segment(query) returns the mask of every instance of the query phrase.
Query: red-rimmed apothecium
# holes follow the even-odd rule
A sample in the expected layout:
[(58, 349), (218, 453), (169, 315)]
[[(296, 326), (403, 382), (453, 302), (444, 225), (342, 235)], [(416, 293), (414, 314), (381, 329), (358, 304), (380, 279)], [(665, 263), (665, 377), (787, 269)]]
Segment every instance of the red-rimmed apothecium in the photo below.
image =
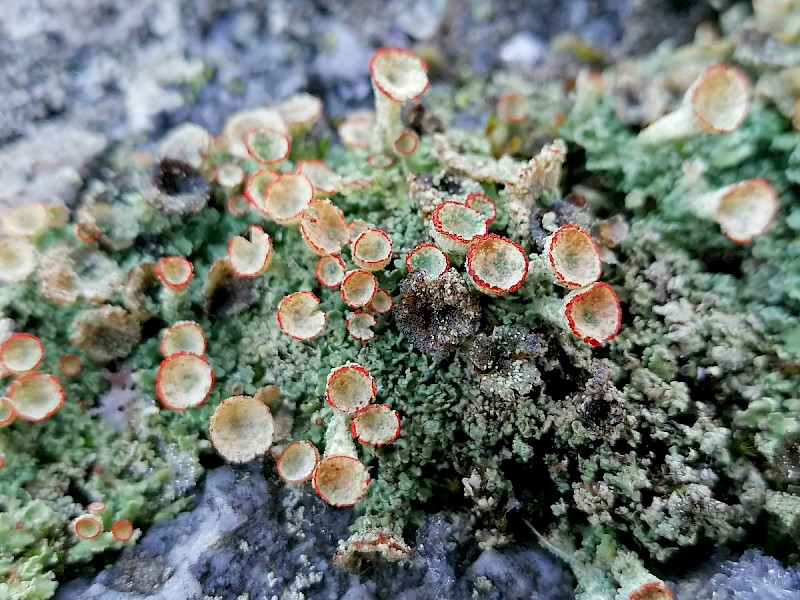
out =
[(352, 257), (354, 262), (363, 269), (369, 271), (379, 271), (385, 268), (391, 260), (393, 247), (391, 239), (384, 231), (377, 229), (368, 229), (360, 234), (352, 244)]
[(185, 258), (180, 256), (161, 257), (156, 267), (156, 274), (160, 281), (168, 288), (175, 291), (179, 291), (185, 289), (194, 277), (194, 271), (193, 264)]
[(589, 233), (578, 226), (573, 224), (565, 224), (545, 239), (543, 254), (545, 261), (558, 284), (573, 289), (586, 286), (598, 280), (602, 273), (602, 267), (599, 249)]
[(214, 386), (214, 372), (208, 360), (203, 357), (186, 352), (180, 352), (162, 360), (157, 371), (155, 384), (157, 397), (164, 408), (176, 411), (182, 411), (202, 405), (208, 398)]
[(369, 305), (369, 309), (380, 316), (390, 312), (394, 305), (394, 300), (387, 290), (379, 289), (376, 293), (372, 301)]
[(328, 200), (312, 200), (306, 209), (300, 222), (300, 230), (302, 237), (309, 249), (317, 255), (324, 256), (339, 253), (343, 245), (349, 242), (350, 236), (345, 218), (341, 210)]
[(357, 341), (364, 343), (368, 342), (375, 336), (375, 332), (371, 329), (378, 323), (376, 319), (371, 313), (361, 310), (353, 313), (346, 321), (346, 327), (351, 338)]
[(83, 363), (81, 357), (76, 354), (66, 354), (59, 358), (59, 371), (66, 377), (74, 377), (80, 374), (83, 368)]
[(52, 417), (62, 406), (65, 399), (65, 391), (59, 379), (53, 375), (37, 372), (32, 372), (21, 376), (12, 382), (8, 392), (8, 397), (12, 402), (16, 416), (23, 420), (31, 422), (40, 422)]
[(366, 406), (376, 397), (376, 385), (374, 379), (363, 366), (352, 363), (332, 369), (327, 377), (326, 386), (326, 400), (331, 406), (344, 413), (353, 414), (357, 410)]
[(102, 533), (103, 529), (102, 520), (97, 516), (93, 514), (85, 514), (73, 519), (72, 528), (77, 537), (83, 540), (92, 540), (96, 538)]
[(315, 492), (328, 504), (338, 507), (349, 507), (354, 505), (362, 499), (366, 493), (370, 482), (370, 477), (365, 467), (355, 456), (335, 455), (323, 458), (314, 470), (313, 481)]
[(276, 313), (277, 318), (280, 329), (287, 335), (299, 341), (305, 341), (310, 340), (319, 335), (325, 327), (327, 319), (325, 313), (319, 310), (319, 299), (310, 291), (299, 291), (284, 297), (279, 304)]
[(89, 503), (86, 508), (89, 513), (96, 514), (103, 514), (107, 507), (106, 503), (101, 501), (94, 501)]
[(261, 108), (250, 110), (240, 111), (230, 116), (224, 123), (220, 141), (230, 154), (237, 158), (244, 159), (249, 158), (249, 154), (246, 139), (247, 135), (254, 130), (265, 129), (277, 131), (284, 134), (288, 133), (287, 127), (278, 111), (272, 109)]
[(374, 298), (378, 288), (377, 280), (373, 274), (365, 270), (351, 270), (345, 276), (340, 289), (343, 302), (352, 308), (357, 308), (368, 305)]
[(489, 295), (500, 295), (517, 291), (525, 281), (528, 271), (528, 261), (524, 251), (520, 246), (511, 240), (494, 234), (489, 234), (471, 245), (466, 258), (466, 269), (477, 290)]
[(181, 352), (186, 352), (200, 356), (205, 354), (207, 343), (205, 333), (200, 325), (193, 321), (180, 321), (167, 328), (162, 335), (159, 346), (160, 354), (165, 358)]
[(599, 346), (615, 337), (621, 328), (621, 309), (618, 297), (611, 286), (604, 282), (596, 282), (587, 287), (572, 291), (566, 297), (564, 303), (564, 312), (569, 328), (575, 336), (593, 346)]
[(419, 271), (428, 279), (432, 280), (437, 278), (445, 272), (450, 266), (450, 261), (446, 254), (437, 246), (431, 243), (422, 243), (408, 253), (405, 259), (405, 265), (408, 272)]
[(279, 475), (286, 483), (293, 484), (301, 484), (311, 479), (319, 462), (319, 453), (316, 447), (310, 442), (304, 440), (300, 440), (289, 443), (278, 458), (276, 464), (276, 468)]
[(281, 176), (277, 171), (266, 169), (260, 169), (252, 174), (248, 179), (245, 185), (243, 194), (252, 207), (263, 215), (267, 215), (266, 201), (266, 190)]
[(2, 396), (0, 399), (0, 428), (5, 427), (14, 422), (17, 416), (13, 402), (8, 396)]
[(126, 519), (117, 519), (111, 526), (110, 531), (113, 538), (117, 541), (124, 543), (131, 539), (134, 533), (133, 523)]
[(0, 370), (13, 374), (20, 374), (35, 370), (44, 360), (45, 352), (44, 346), (39, 338), (27, 333), (14, 333), (4, 340), (0, 346)]
[(416, 152), (419, 144), (419, 136), (415, 131), (408, 129), (403, 129), (394, 140), (392, 146), (395, 153), (401, 156), (410, 156)]
[(351, 423), (351, 428), (353, 435), (359, 442), (376, 447), (392, 443), (399, 437), (401, 429), (400, 419), (397, 411), (391, 409), (388, 405), (370, 405), (357, 410)]
[(264, 192), (264, 203), (261, 209), (263, 213), (277, 223), (287, 225), (299, 223), (305, 210), (314, 197), (314, 189), (309, 179), (300, 173), (288, 173), (281, 176), (267, 187)]
[(438, 246), (447, 253), (464, 255), (473, 241), (486, 235), (487, 231), (486, 220), (482, 214), (459, 202), (447, 201), (438, 205), (433, 211), (431, 223), (433, 237)]
[(371, 138), (371, 146), (374, 153), (390, 149), (402, 130), (400, 115), (402, 105), (406, 102), (416, 99), (426, 91), (429, 84), (427, 63), (407, 49), (387, 47), (378, 49), (374, 54), (370, 62), (370, 74), (375, 96), (375, 124)]
[(270, 266), (273, 255), (273, 250), (270, 236), (260, 226), (252, 225), (248, 228), (246, 236), (234, 236), (229, 240), (228, 249), (228, 258), (236, 276), (243, 278), (258, 277), (267, 271)]
[(331, 289), (337, 289), (342, 283), (346, 273), (346, 267), (340, 256), (336, 255), (328, 255), (320, 258), (317, 263), (315, 269), (315, 274), (317, 279), (322, 286)]
[(219, 454), (227, 460), (236, 463), (246, 463), (266, 453), (272, 444), (274, 431), (274, 422), (270, 409), (258, 399), (250, 396), (234, 396), (225, 399), (217, 406), (210, 420), (209, 433), (212, 444)]
[(285, 160), (288, 156), (291, 148), (291, 144), (288, 135), (279, 131), (272, 129), (256, 129), (246, 134), (245, 139), (245, 144), (251, 158), (256, 162), (265, 165), (277, 165)]

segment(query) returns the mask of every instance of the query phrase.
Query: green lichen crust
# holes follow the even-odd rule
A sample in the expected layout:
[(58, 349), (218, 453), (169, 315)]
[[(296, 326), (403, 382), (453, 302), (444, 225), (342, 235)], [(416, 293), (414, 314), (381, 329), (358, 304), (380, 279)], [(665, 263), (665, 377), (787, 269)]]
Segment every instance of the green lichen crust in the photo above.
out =
[[(28, 281), (0, 286), (0, 307), (14, 330), (36, 334), (47, 348), (41, 372), (58, 374), (59, 357), (78, 353), (84, 366), (76, 377), (61, 376), (67, 399), (58, 412), (40, 425), (18, 421), (0, 430), (0, 597), (45, 598), (94, 556), (124, 546), (107, 531), (115, 519), (129, 519), (138, 531), (185, 508), (202, 473), (201, 458), (210, 454), (208, 419), (223, 399), (277, 385), (281, 392), (267, 401), (275, 418), (276, 444), (308, 439), (323, 455), (326, 428), (336, 410), (324, 401), (328, 372), (350, 362), (363, 366), (376, 381), (376, 402), (399, 413), (402, 433), (388, 446), (355, 445), (371, 479), (350, 539), (341, 543), (342, 564), (406, 558), (405, 544), (427, 511), (469, 510), (479, 518), (478, 543), (484, 548), (510, 541), (523, 517), (575, 570), (582, 599), (602, 594), (628, 597), (639, 585), (660, 584), (650, 571), (678, 558), (683, 548), (707, 549), (748, 539), (797, 552), (800, 406), (800, 202), (800, 138), (787, 117), (758, 97), (738, 131), (640, 147), (612, 84), (593, 95), (566, 96), (561, 85), (535, 87), (500, 74), (489, 81), (475, 81), (446, 98), (434, 91), (430, 103), (441, 116), (513, 90), (536, 110), (520, 122), (475, 132), (422, 133), (418, 149), (385, 168), (371, 168), (366, 150), (333, 147), (306, 134), (276, 170), (290, 173), (300, 159), (323, 159), (336, 172), (331, 199), (350, 223), (359, 219), (389, 235), (394, 252), (390, 264), (373, 274), (396, 303), (393, 312), (376, 316), (375, 337), (362, 344), (347, 333), (348, 310), (338, 290), (323, 287), (314, 275), (317, 259), (295, 226), (278, 225), (255, 210), (228, 212), (229, 201), (243, 189), (214, 184), (215, 166), (236, 163), (249, 178), (261, 165), (214, 147), (200, 165), (205, 180), (190, 175), (174, 183), (180, 207), (154, 187), (151, 168), (126, 146), (115, 148), (79, 198), (84, 208), (102, 199), (102, 210), (78, 210), (83, 219), (100, 214), (107, 225), (92, 244), (120, 269), (110, 286), (87, 265), (80, 274), (98, 301), (134, 314), (136, 325), (87, 330), (86, 315), (100, 314), (78, 289), (67, 294), (75, 304), (53, 304), (41, 291), (61, 288), (35, 274)], [(519, 242), (532, 264), (520, 289), (497, 297), (476, 294), (458, 252), (450, 254), (450, 269), (437, 278), (408, 275), (404, 258), (421, 243), (431, 243), (430, 213), (443, 201), (461, 202), (481, 189), (497, 206), (488, 231)], [(595, 349), (572, 334), (563, 313), (564, 292), (541, 267), (543, 239), (568, 221), (590, 231), (600, 247), (605, 280), (621, 302), (622, 329), (609, 343)], [(165, 411), (155, 398), (161, 332), (180, 320), (196, 321), (204, 330), (216, 384), (205, 404), (182, 412)], [(715, 223), (695, 217), (686, 202), (695, 195), (758, 176), (770, 182), (780, 199), (779, 215), (768, 232), (743, 246), (726, 239)], [(264, 275), (240, 280), (226, 270), (227, 243), (254, 224), (261, 225), (272, 241), (272, 262)], [(323, 331), (311, 341), (294, 340), (279, 329), (275, 311), (283, 298), (298, 291), (314, 292), (327, 319)], [(165, 255), (190, 259), (195, 275), (184, 291), (160, 287), (153, 267)], [(93, 501), (105, 501), (104, 532), (95, 540), (78, 540), (69, 525)], [(35, 243), (39, 250), (82, 246), (69, 223), (53, 227)], [(651, 75), (670, 71), (680, 54), (664, 47), (637, 67)], [(771, 66), (744, 64), (753, 79)], [(278, 486), (273, 456), (262, 461)], [(625, 224), (624, 234), (609, 233), (612, 222)], [(764, 517), (766, 534), (753, 526)]]

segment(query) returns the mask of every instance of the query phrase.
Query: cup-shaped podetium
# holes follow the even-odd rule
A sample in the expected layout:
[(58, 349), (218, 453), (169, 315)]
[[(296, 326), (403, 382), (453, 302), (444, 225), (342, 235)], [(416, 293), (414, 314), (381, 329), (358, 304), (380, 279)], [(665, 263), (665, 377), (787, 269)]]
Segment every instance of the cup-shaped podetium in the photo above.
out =
[(0, 346), (0, 368), (6, 372), (16, 374), (29, 372), (34, 370), (40, 365), (44, 358), (45, 352), (44, 346), (38, 337), (27, 333), (14, 333), (4, 340)]
[(165, 358), (181, 352), (186, 352), (200, 356), (205, 354), (207, 341), (205, 334), (201, 326), (197, 323), (193, 321), (179, 321), (165, 330), (161, 337), (159, 348), (161, 355)]
[(377, 447), (392, 443), (399, 437), (401, 428), (399, 415), (386, 404), (380, 405), (370, 405), (357, 410), (351, 423), (351, 428), (353, 435), (361, 443)]
[(349, 271), (345, 276), (340, 289), (343, 301), (351, 308), (357, 308), (368, 305), (373, 300), (378, 288), (378, 284), (377, 280), (373, 274), (365, 270), (359, 269)]
[(342, 283), (346, 273), (346, 268), (344, 263), (340, 256), (336, 255), (328, 255), (320, 258), (317, 263), (315, 269), (315, 274), (317, 279), (322, 286), (331, 289), (337, 289)]
[(743, 181), (702, 195), (690, 201), (689, 208), (696, 216), (712, 220), (719, 225), (723, 233), (731, 240), (737, 243), (749, 243), (757, 236), (767, 231), (774, 220), (779, 207), (777, 192), (769, 182), (760, 178), (756, 178)]
[(312, 477), (319, 462), (319, 453), (317, 449), (310, 441), (300, 440), (289, 443), (276, 461), (276, 468), (280, 477), (286, 482), (290, 484), (298, 484), (306, 482)]
[(320, 300), (310, 291), (300, 291), (289, 295), (283, 298), (278, 306), (276, 315), (280, 329), (288, 336), (300, 341), (306, 341), (312, 339), (320, 334), (326, 325), (327, 317), (325, 313), (319, 310)]
[(64, 403), (65, 391), (59, 379), (53, 375), (37, 372), (32, 372), (21, 376), (12, 383), (9, 389), (8, 395), (14, 407), (14, 411), (17, 417), (23, 420), (31, 422), (40, 422), (49, 418), (59, 410)]
[(371, 271), (379, 271), (386, 267), (391, 260), (393, 247), (392, 242), (388, 234), (381, 230), (377, 229), (368, 229), (360, 234), (352, 244), (352, 257), (355, 263), (364, 270)]
[(102, 520), (96, 515), (89, 513), (80, 516), (73, 520), (72, 525), (73, 532), (82, 540), (91, 540), (96, 538), (102, 533), (103, 529)]
[(339, 253), (343, 245), (349, 242), (350, 236), (347, 223), (341, 210), (328, 200), (322, 199), (311, 201), (303, 214), (300, 224), (300, 231), (303, 239), (310, 250), (320, 256), (324, 256)]
[(517, 291), (523, 285), (528, 273), (528, 260), (523, 249), (517, 244), (511, 240), (494, 234), (489, 234), (472, 244), (467, 254), (466, 261), (466, 268), (471, 279), (478, 290), (489, 295), (500, 295)]
[(227, 460), (234, 463), (246, 463), (266, 453), (272, 444), (274, 431), (274, 421), (269, 408), (260, 400), (250, 396), (235, 396), (224, 399), (217, 407), (210, 420), (209, 431), (212, 444), (219, 454)]
[(599, 346), (615, 337), (621, 328), (621, 310), (619, 300), (612, 287), (604, 282), (596, 282), (586, 287), (570, 292), (566, 297), (564, 303), (564, 312), (569, 328), (574, 335), (592, 346)]
[(327, 377), (326, 386), (326, 399), (329, 405), (346, 414), (353, 414), (359, 409), (365, 407), (375, 398), (376, 392), (375, 380), (363, 366), (357, 364), (350, 363), (332, 369)]
[(745, 73), (737, 68), (721, 64), (717, 64), (709, 67), (697, 78), (687, 91), (680, 106), (674, 111), (660, 118), (640, 132), (638, 138), (641, 142), (650, 144), (684, 138), (703, 133), (718, 134), (730, 133), (741, 126), (748, 114), (751, 98), (751, 86)]
[(467, 252), (471, 243), (487, 234), (487, 225), (485, 217), (480, 213), (459, 202), (451, 201), (444, 201), (433, 210), (431, 224), (433, 237), (439, 247), (446, 252), (463, 255)]
[(180, 352), (162, 360), (159, 366), (156, 377), (156, 395), (163, 407), (169, 410), (180, 411), (198, 407), (206, 401), (214, 386), (214, 373), (209, 361), (203, 357), (187, 352)]
[(299, 223), (304, 212), (315, 195), (313, 186), (307, 177), (298, 173), (288, 173), (281, 176), (267, 187), (264, 193), (264, 203), (261, 211), (277, 223), (287, 225)]
[(405, 259), (405, 265), (408, 272), (419, 271), (423, 273), (426, 279), (431, 280), (435, 280), (450, 268), (450, 261), (446, 254), (437, 246), (431, 243), (422, 243), (408, 253)]
[(353, 313), (346, 321), (346, 327), (350, 337), (357, 341), (364, 343), (368, 342), (375, 336), (375, 332), (371, 329), (377, 324), (376, 318), (370, 313), (366, 311), (360, 310)]
[(243, 278), (251, 278), (259, 276), (267, 271), (271, 263), (273, 255), (273, 250), (270, 236), (259, 226), (253, 225), (248, 228), (247, 237), (241, 236), (234, 236), (230, 238), (228, 246), (228, 258), (236, 276)]
[(602, 273), (602, 267), (599, 249), (590, 234), (575, 224), (565, 224), (545, 239), (543, 254), (545, 261), (557, 283), (568, 288), (574, 289), (586, 286), (598, 280)]
[(185, 258), (180, 256), (169, 256), (160, 259), (156, 267), (156, 274), (160, 281), (169, 289), (175, 291), (180, 291), (185, 289), (194, 277), (194, 271), (193, 264)]
[(316, 492), (326, 503), (338, 507), (349, 507), (354, 505), (364, 497), (369, 486), (370, 478), (366, 468), (356, 457), (340, 455), (326, 456), (318, 465), (313, 476), (313, 485)]

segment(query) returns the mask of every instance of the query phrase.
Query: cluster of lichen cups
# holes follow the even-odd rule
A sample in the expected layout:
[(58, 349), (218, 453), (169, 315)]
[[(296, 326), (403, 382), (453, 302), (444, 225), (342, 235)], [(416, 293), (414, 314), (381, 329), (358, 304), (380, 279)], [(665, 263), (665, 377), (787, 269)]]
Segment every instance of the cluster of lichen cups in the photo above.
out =
[[(7, 396), (0, 397), (0, 427), (7, 427), (17, 420), (39, 423), (55, 415), (64, 404), (65, 390), (58, 376), (37, 371), (45, 356), (45, 348), (40, 339), (30, 334), (17, 332), (6, 336), (0, 347), (0, 371), (3, 377), (14, 377), (9, 387)], [(95, 540), (103, 533), (106, 504), (101, 501), (93, 501), (86, 506), (86, 512), (72, 520), (72, 531), (79, 540)], [(108, 534), (117, 542), (128, 542), (134, 535), (135, 531), (132, 522), (121, 517), (109, 522)], [(82, 362), (79, 356), (74, 354), (65, 354), (58, 359), (62, 377), (70, 378), (78, 375), (82, 369)], [(0, 469), (5, 465), (5, 455), (0, 451)]]
[[(377, 275), (392, 264), (395, 252), (390, 234), (361, 220), (349, 220), (330, 197), (355, 192), (373, 182), (345, 177), (320, 160), (288, 161), (293, 144), (323, 115), (320, 100), (300, 93), (273, 108), (245, 111), (229, 118), (218, 138), (192, 124), (175, 129), (161, 144), (158, 152), (164, 177), (181, 177), (192, 168), (226, 192), (228, 213), (236, 217), (253, 217), (285, 227), (297, 228), (311, 254), (307, 265), (321, 285), (348, 310), (345, 326), (350, 337), (362, 344), (374, 339), (379, 319), (393, 310), (392, 290), (380, 288)], [(569, 291), (563, 299), (541, 298), (536, 307), (541, 318), (595, 347), (614, 339), (622, 324), (620, 304), (614, 289), (602, 281), (601, 251), (589, 231), (571, 222), (552, 229), (539, 253), (528, 254), (518, 240), (488, 232), (499, 211), (491, 197), (478, 192), (444, 198), (430, 210), (429, 230), (433, 241), (419, 244), (404, 256), (405, 269), (433, 282), (455, 267), (484, 295), (497, 296), (518, 292), (527, 282), (548, 281)], [(322, 452), (310, 441), (296, 438), (279, 426), (271, 411), (280, 401), (280, 389), (265, 386), (251, 396), (235, 395), (222, 400), (211, 417), (208, 434), (217, 452), (231, 463), (244, 463), (269, 453), (274, 456), (277, 473), (290, 486), (311, 482), (317, 495), (333, 506), (351, 506), (363, 499), (371, 480), (366, 466), (359, 460), (356, 442), (374, 447), (390, 444), (400, 436), (400, 415), (387, 404), (374, 404), (378, 387), (366, 368), (349, 362), (331, 370), (326, 379), (325, 400), (330, 408)], [(404, 49), (379, 49), (370, 64), (377, 110), (352, 112), (339, 126), (339, 136), (347, 147), (369, 149), (368, 163), (376, 172), (414, 154), (421, 140), (415, 131), (403, 128), (399, 113), (403, 103), (418, 97), (429, 86), (424, 62)], [(739, 71), (718, 65), (707, 69), (688, 91), (679, 109), (642, 131), (638, 142), (643, 146), (702, 132), (720, 134), (736, 130), (748, 112), (749, 84)], [(161, 334), (155, 394), (164, 410), (185, 411), (202, 406), (214, 389), (215, 373), (207, 356), (206, 334), (198, 322), (169, 318), (172, 325)], [(0, 428), (17, 419), (36, 422), (52, 417), (64, 403), (64, 388), (57, 376), (37, 371), (46, 350), (34, 335), (1, 331), (0, 368), (4, 377), (15, 377), (0, 404)], [(716, 222), (731, 240), (746, 243), (769, 228), (778, 208), (775, 191), (764, 179), (750, 179), (716, 190), (687, 194), (685, 211)], [(38, 267), (36, 240), (51, 226), (62, 225), (67, 219), (64, 209), (33, 204), (8, 211), (2, 221), (6, 237), (0, 240), (0, 282), (24, 282)], [(255, 279), (268, 272), (276, 256), (271, 237), (259, 224), (249, 223), (244, 233), (229, 238), (226, 255), (217, 257), (207, 276), (209, 289), (221, 278)], [(273, 324), (299, 344), (313, 341), (329, 324), (318, 297), (307, 289), (286, 295), (278, 304)], [(183, 256), (163, 256), (155, 264), (139, 267), (138, 275), (158, 282), (158, 308), (164, 316), (181, 313), (195, 269)], [(85, 210), (79, 215), (73, 232), (83, 254), (53, 259), (54, 283), (73, 276), (72, 263), (105, 260), (95, 249), (103, 235), (105, 214)], [(43, 296), (56, 303), (106, 302), (107, 290), (121, 283), (113, 264), (103, 278), (87, 282), (43, 284)], [(669, 590), (629, 556), (622, 565), (637, 572), (624, 575), (630, 598), (669, 598)], [(92, 502), (73, 523), (74, 535), (83, 540), (94, 540), (103, 532), (103, 502)], [(512, 92), (500, 98), (500, 120), (511, 125), (525, 121), (528, 106), (524, 96)], [(166, 214), (189, 214), (205, 207), (189, 194), (180, 193), (159, 208)], [(59, 362), (62, 377), (75, 377), (84, 366), (78, 354), (65, 354)], [(115, 520), (109, 531), (115, 540), (128, 541), (135, 532), (128, 520)], [(92, 312), (112, 322), (121, 318), (110, 306)], [(388, 534), (378, 532), (373, 539), (353, 543), (387, 544)], [(120, 329), (135, 327), (122, 318)], [(591, 100), (576, 101), (577, 110)]]

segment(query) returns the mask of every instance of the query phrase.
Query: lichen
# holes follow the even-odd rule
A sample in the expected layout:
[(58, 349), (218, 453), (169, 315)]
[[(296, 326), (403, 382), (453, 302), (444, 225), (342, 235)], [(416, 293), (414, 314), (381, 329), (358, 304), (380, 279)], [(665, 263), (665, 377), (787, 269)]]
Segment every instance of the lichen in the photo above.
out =
[[(35, 242), (41, 258), (35, 277), (0, 288), (5, 335), (22, 330), (41, 338), (46, 350), (41, 372), (57, 374), (59, 357), (77, 353), (84, 362), (80, 374), (62, 378), (67, 402), (41, 425), (18, 421), (0, 430), (0, 597), (45, 598), (97, 555), (122, 546), (107, 530), (94, 540), (77, 540), (68, 525), (92, 501), (105, 501), (104, 529), (123, 517), (140, 530), (185, 508), (210, 453), (208, 420), (223, 399), (277, 386), (268, 403), (277, 423), (274, 446), (259, 464), (272, 475), (283, 444), (305, 439), (322, 452), (336, 441), (325, 430), (335, 421), (343, 432), (350, 418), (324, 402), (328, 372), (350, 362), (364, 366), (376, 383), (376, 402), (398, 413), (402, 432), (390, 445), (347, 447), (371, 476), (348, 542), (343, 539), (336, 559), (351, 568), (408, 557), (414, 549), (406, 543), (428, 512), (450, 509), (472, 513), (483, 549), (509, 543), (528, 519), (542, 543), (573, 567), (580, 598), (665, 589), (651, 573), (680, 562), (683, 551), (765, 539), (798, 557), (797, 435), (800, 430), (800, 241), (798, 131), (769, 98), (756, 97), (745, 122), (734, 132), (642, 146), (636, 141), (639, 127), (678, 106), (679, 92), (663, 97), (663, 89), (713, 62), (693, 46), (676, 52), (662, 48), (640, 62), (608, 68), (593, 93), (568, 94), (559, 82), (537, 86), (501, 75), (466, 85), (496, 99), (512, 83), (531, 111), (521, 121), (480, 131), (457, 131), (435, 114), (450, 115), (453, 106), (423, 108), (431, 125), (421, 126), (418, 108), (405, 124), (421, 133), (416, 153), (392, 157), (387, 135), (402, 124), (380, 122), (374, 141), (380, 156), (297, 133), (288, 157), (269, 167), (285, 176), (303, 159), (323, 159), (335, 172), (333, 191), (323, 191), (346, 217), (351, 235), (372, 227), (388, 235), (393, 252), (390, 262), (372, 274), (395, 303), (391, 311), (370, 310), (373, 336), (348, 337), (349, 314), (339, 289), (323, 287), (314, 272), (318, 259), (295, 226), (277, 224), (253, 206), (231, 212), (231, 200), (259, 182), (261, 153), (246, 156), (246, 140), (226, 140), (195, 153), (199, 167), (153, 157), (148, 165), (126, 144), (111, 150), (79, 199), (76, 220), (98, 227), (99, 236), (75, 236), (75, 223), (55, 224)], [(521, 287), (499, 296), (478, 294), (458, 252), (450, 253), (450, 268), (435, 279), (406, 269), (406, 253), (431, 240), (430, 216), (443, 201), (466, 203), (468, 194), (485, 194), (498, 208), (488, 232), (518, 241), (531, 263)], [(620, 299), (621, 329), (597, 349), (572, 334), (564, 314), (564, 292), (543, 266), (548, 236), (570, 223), (592, 234), (603, 262), (603, 279)], [(177, 413), (156, 402), (160, 332), (180, 320), (194, 320), (204, 331), (215, 384), (206, 404)], [(782, 206), (771, 228), (747, 245), (734, 243), (686, 207), (687, 200), (756, 176), (771, 182)], [(301, 290), (317, 296), (325, 327), (313, 340), (302, 341), (283, 334), (275, 314), (282, 299)], [(242, 280), (228, 262), (228, 241), (257, 223), (271, 238), (273, 257), (265, 273)], [(745, 35), (730, 60), (758, 74), (773, 73), (795, 59), (791, 48)], [(167, 255), (191, 260), (195, 276), (182, 291), (160, 285), (154, 266)], [(222, 186), (216, 173), (225, 164), (241, 168), (243, 181)], [(653, 81), (656, 88), (632, 97), (629, 92)], [(347, 243), (339, 258), (355, 269)], [(281, 119), (274, 110), (251, 117)]]

